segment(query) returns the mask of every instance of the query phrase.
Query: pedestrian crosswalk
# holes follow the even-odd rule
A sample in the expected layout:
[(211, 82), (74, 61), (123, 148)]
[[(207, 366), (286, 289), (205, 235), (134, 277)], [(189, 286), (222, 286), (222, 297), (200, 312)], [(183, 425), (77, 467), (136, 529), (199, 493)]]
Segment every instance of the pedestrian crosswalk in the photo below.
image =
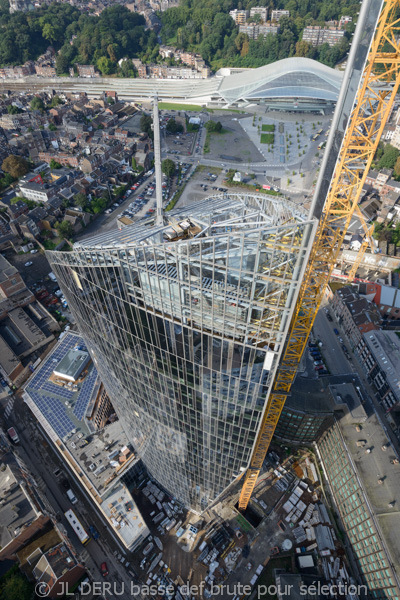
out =
[(14, 398), (11, 398), (7, 404), (4, 414), (5, 419), (9, 418), (13, 410), (14, 404)]

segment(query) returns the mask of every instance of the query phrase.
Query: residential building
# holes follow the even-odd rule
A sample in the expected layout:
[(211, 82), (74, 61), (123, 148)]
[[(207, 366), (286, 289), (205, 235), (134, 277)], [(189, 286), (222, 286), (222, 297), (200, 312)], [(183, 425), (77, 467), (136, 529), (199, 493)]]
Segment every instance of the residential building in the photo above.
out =
[(364, 334), (357, 347), (357, 352), (364, 369), (367, 374), (369, 379), (376, 389), (377, 398), (387, 411), (400, 402), (400, 339), (395, 331), (371, 331)]
[(94, 65), (83, 65), (77, 64), (76, 67), (77, 67), (78, 75), (79, 77), (83, 77), (90, 78), (98, 76), (96, 72), (95, 67)]
[(45, 203), (49, 201), (55, 194), (55, 190), (47, 184), (41, 184), (34, 182), (20, 182), (19, 188), (21, 195), (29, 200), (32, 200), (38, 203)]
[(271, 21), (278, 21), (283, 17), (290, 17), (290, 11), (286, 10), (279, 10), (275, 9), (277, 10), (272, 10), (271, 15)]
[(365, 297), (360, 297), (356, 289), (350, 286), (345, 286), (334, 293), (331, 307), (340, 325), (341, 325), (353, 348), (356, 347), (362, 338), (363, 334), (380, 328), (382, 319), (377, 307)]
[(395, 127), (391, 140), (391, 146), (392, 144), (395, 148), (400, 149), (400, 126), (398, 123)]
[(64, 594), (67, 584), (71, 590), (74, 585), (80, 581), (86, 572), (85, 567), (77, 561), (66, 544), (62, 542), (42, 554), (39, 552), (35, 553), (34, 558), (35, 565), (32, 571), (34, 578), (37, 583), (46, 583), (46, 597), (51, 598), (58, 598)]
[(250, 8), (250, 18), (252, 18), (259, 17), (259, 21), (264, 23), (267, 21), (268, 13), (268, 7), (264, 7), (259, 6), (255, 7)]
[(8, 113), (1, 115), (0, 120), (0, 127), (1, 127), (7, 130), (18, 129), (25, 127), (29, 127), (31, 124), (31, 114), (27, 112), (13, 115)]
[(260, 24), (253, 24), (247, 23), (249, 24), (241, 25), (239, 27), (239, 32), (247, 35), (251, 39), (257, 39), (261, 36), (265, 36), (269, 34), (276, 35), (279, 31), (279, 25), (270, 23)]
[[(98, 369), (107, 392), (133, 447), (155, 479), (186, 507), (200, 513), (247, 467), (269, 391), (268, 382), (272, 380), (284, 342), (316, 226), (290, 204), (283, 204), (274, 197), (232, 194), (213, 198), (169, 213), (164, 226), (144, 227), (142, 223), (76, 243), (71, 253), (48, 252), (48, 258)], [(104, 297), (109, 308), (105, 311)]]
[(4, 442), (4, 433), (0, 433), (1, 456), (0, 463), (0, 494), (1, 498), (0, 509), (0, 560), (12, 560), (19, 549), (29, 540), (45, 528), (51, 523), (48, 515), (44, 512), (40, 496), (33, 480), (21, 459), (13, 455), (6, 446)]
[(339, 43), (343, 38), (345, 34), (344, 30), (337, 28), (333, 27), (325, 28), (318, 26), (309, 26), (304, 28), (303, 33), (302, 39), (310, 44), (314, 46), (319, 46), (326, 43), (331, 47)]
[[(398, 576), (400, 561), (400, 551), (399, 538), (396, 534), (398, 523), (397, 514), (392, 505), (400, 493), (398, 473), (398, 465), (392, 465), (395, 454), (374, 411), (361, 422), (359, 413), (354, 415), (344, 409), (342, 414), (337, 414), (334, 425), (328, 429), (317, 443), (316, 447), (326, 481), (325, 485), (334, 501), (334, 510), (340, 518), (338, 525), (343, 532), (347, 549), (355, 572), (356, 580), (359, 585), (366, 585), (363, 596), (378, 600), (390, 599), (394, 600), (400, 597), (400, 588)], [(369, 332), (363, 337), (376, 336), (380, 332)], [(384, 446), (388, 451), (381, 451)], [(370, 453), (364, 451), (370, 449)]]
[(9, 10), (11, 14), (15, 12), (27, 12), (33, 10), (34, 10), (35, 7), (33, 3), (29, 0), (10, 0), (9, 5)]
[(249, 16), (249, 11), (247, 10), (240, 10), (236, 9), (230, 11), (229, 14), (232, 17), (236, 24), (245, 24)]
[(53, 64), (49, 63), (42, 63), (40, 64), (36, 64), (35, 68), (37, 76), (38, 75), (44, 77), (55, 77), (56, 75), (56, 70)]
[(5, 298), (9, 298), (18, 293), (26, 289), (25, 283), (22, 278), (17, 268), (11, 265), (4, 256), (0, 255), (0, 300)]
[(340, 20), (339, 21), (339, 27), (341, 28), (345, 27), (348, 23), (352, 22), (353, 20), (351, 16), (341, 16)]

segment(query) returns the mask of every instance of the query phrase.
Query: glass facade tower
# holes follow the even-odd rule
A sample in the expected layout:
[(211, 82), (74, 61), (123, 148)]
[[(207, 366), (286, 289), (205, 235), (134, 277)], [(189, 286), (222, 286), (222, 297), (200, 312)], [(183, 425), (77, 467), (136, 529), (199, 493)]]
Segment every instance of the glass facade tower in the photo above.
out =
[(75, 244), (72, 252), (47, 252), (48, 257), (109, 395), (130, 440), (153, 477), (188, 508), (201, 513), (247, 467), (268, 396), (269, 386), (280, 356), (315, 231), (316, 222), (308, 220), (295, 205), (275, 197), (231, 194), (215, 197), (168, 213), (162, 226), (155, 226), (150, 218), (118, 231), (108, 232)]

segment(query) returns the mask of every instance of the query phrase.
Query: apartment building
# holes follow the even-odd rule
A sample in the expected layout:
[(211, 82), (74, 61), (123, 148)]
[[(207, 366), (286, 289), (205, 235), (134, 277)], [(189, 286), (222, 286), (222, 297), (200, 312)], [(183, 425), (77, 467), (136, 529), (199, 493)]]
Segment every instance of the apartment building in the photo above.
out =
[(378, 309), (375, 304), (364, 297), (359, 296), (357, 289), (347, 286), (336, 291), (333, 297), (331, 307), (339, 323), (343, 328), (352, 345), (353, 349), (361, 341), (363, 334), (380, 328), (381, 322), (381, 316)]
[(234, 20), (236, 24), (242, 24), (246, 23), (247, 19), (249, 18), (249, 14), (250, 14), (248, 10), (240, 10), (236, 9), (230, 11), (229, 14)]
[(377, 398), (387, 411), (400, 402), (400, 339), (395, 331), (371, 331), (363, 335), (356, 349), (362, 365), (369, 379), (373, 384), (377, 391)]
[(249, 38), (255, 40), (262, 36), (267, 36), (265, 35), (271, 34), (276, 35), (279, 31), (279, 25), (275, 24), (266, 23), (264, 24), (247, 24), (239, 26), (239, 32), (246, 34)]
[(79, 78), (80, 77), (90, 78), (95, 77), (98, 75), (96, 72), (94, 65), (83, 65), (78, 64), (76, 65), (77, 69)]
[(274, 21), (278, 21), (283, 17), (290, 17), (290, 11), (286, 10), (272, 10), (271, 15), (271, 20)]
[(252, 7), (250, 10), (250, 18), (254, 18), (258, 16), (260, 21), (264, 22), (264, 24), (267, 20), (268, 16), (268, 7), (262, 7), (258, 6), (256, 7)]
[(343, 39), (345, 32), (339, 28), (333, 27), (325, 28), (318, 26), (309, 26), (304, 29), (302, 39), (310, 44), (314, 46), (319, 46), (325, 43), (332, 47), (337, 44)]

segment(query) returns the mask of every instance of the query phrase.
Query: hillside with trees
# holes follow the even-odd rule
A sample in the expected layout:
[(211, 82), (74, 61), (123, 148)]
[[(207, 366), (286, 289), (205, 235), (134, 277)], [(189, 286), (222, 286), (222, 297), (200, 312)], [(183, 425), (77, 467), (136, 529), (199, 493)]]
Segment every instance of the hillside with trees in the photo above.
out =
[[(162, 26), (161, 34), (163, 43), (174, 45), (185, 50), (197, 52), (216, 70), (224, 66), (239, 67), (256, 67), (292, 56), (302, 56), (312, 58), (330, 66), (334, 65), (345, 56), (349, 48), (349, 43), (354, 27), (353, 23), (348, 24), (346, 36), (340, 43), (332, 48), (325, 44), (317, 49), (302, 40), (303, 28), (309, 25), (324, 25), (327, 20), (338, 20), (343, 15), (348, 15), (356, 19), (359, 8), (359, 0), (340, 0), (333, 2), (325, 0), (231, 0), (181, 0), (179, 7), (170, 8), (161, 14)], [(250, 41), (245, 34), (239, 32), (236, 24), (229, 14), (230, 9), (249, 9), (253, 6), (268, 6), (270, 10), (275, 8), (290, 10), (290, 18), (280, 18), (280, 33), (276, 35), (269, 34), (264, 38)]]
[(153, 31), (146, 30), (144, 16), (131, 12), (124, 6), (116, 5), (106, 9), (98, 16), (90, 16), (67, 4), (54, 3), (27, 13), (17, 12), (10, 14), (8, 10), (8, 2), (0, 0), (0, 26), (3, 31), (0, 40), (0, 66), (22, 64), (28, 60), (36, 60), (51, 44), (58, 52), (56, 64), (58, 74), (68, 73), (69, 68), (76, 63), (85, 64), (95, 64), (105, 76), (114, 73), (129, 76), (133, 75), (133, 69), (126, 64), (120, 69), (117, 62), (122, 58), (147, 57), (151, 58), (152, 53), (158, 54), (157, 37)]

